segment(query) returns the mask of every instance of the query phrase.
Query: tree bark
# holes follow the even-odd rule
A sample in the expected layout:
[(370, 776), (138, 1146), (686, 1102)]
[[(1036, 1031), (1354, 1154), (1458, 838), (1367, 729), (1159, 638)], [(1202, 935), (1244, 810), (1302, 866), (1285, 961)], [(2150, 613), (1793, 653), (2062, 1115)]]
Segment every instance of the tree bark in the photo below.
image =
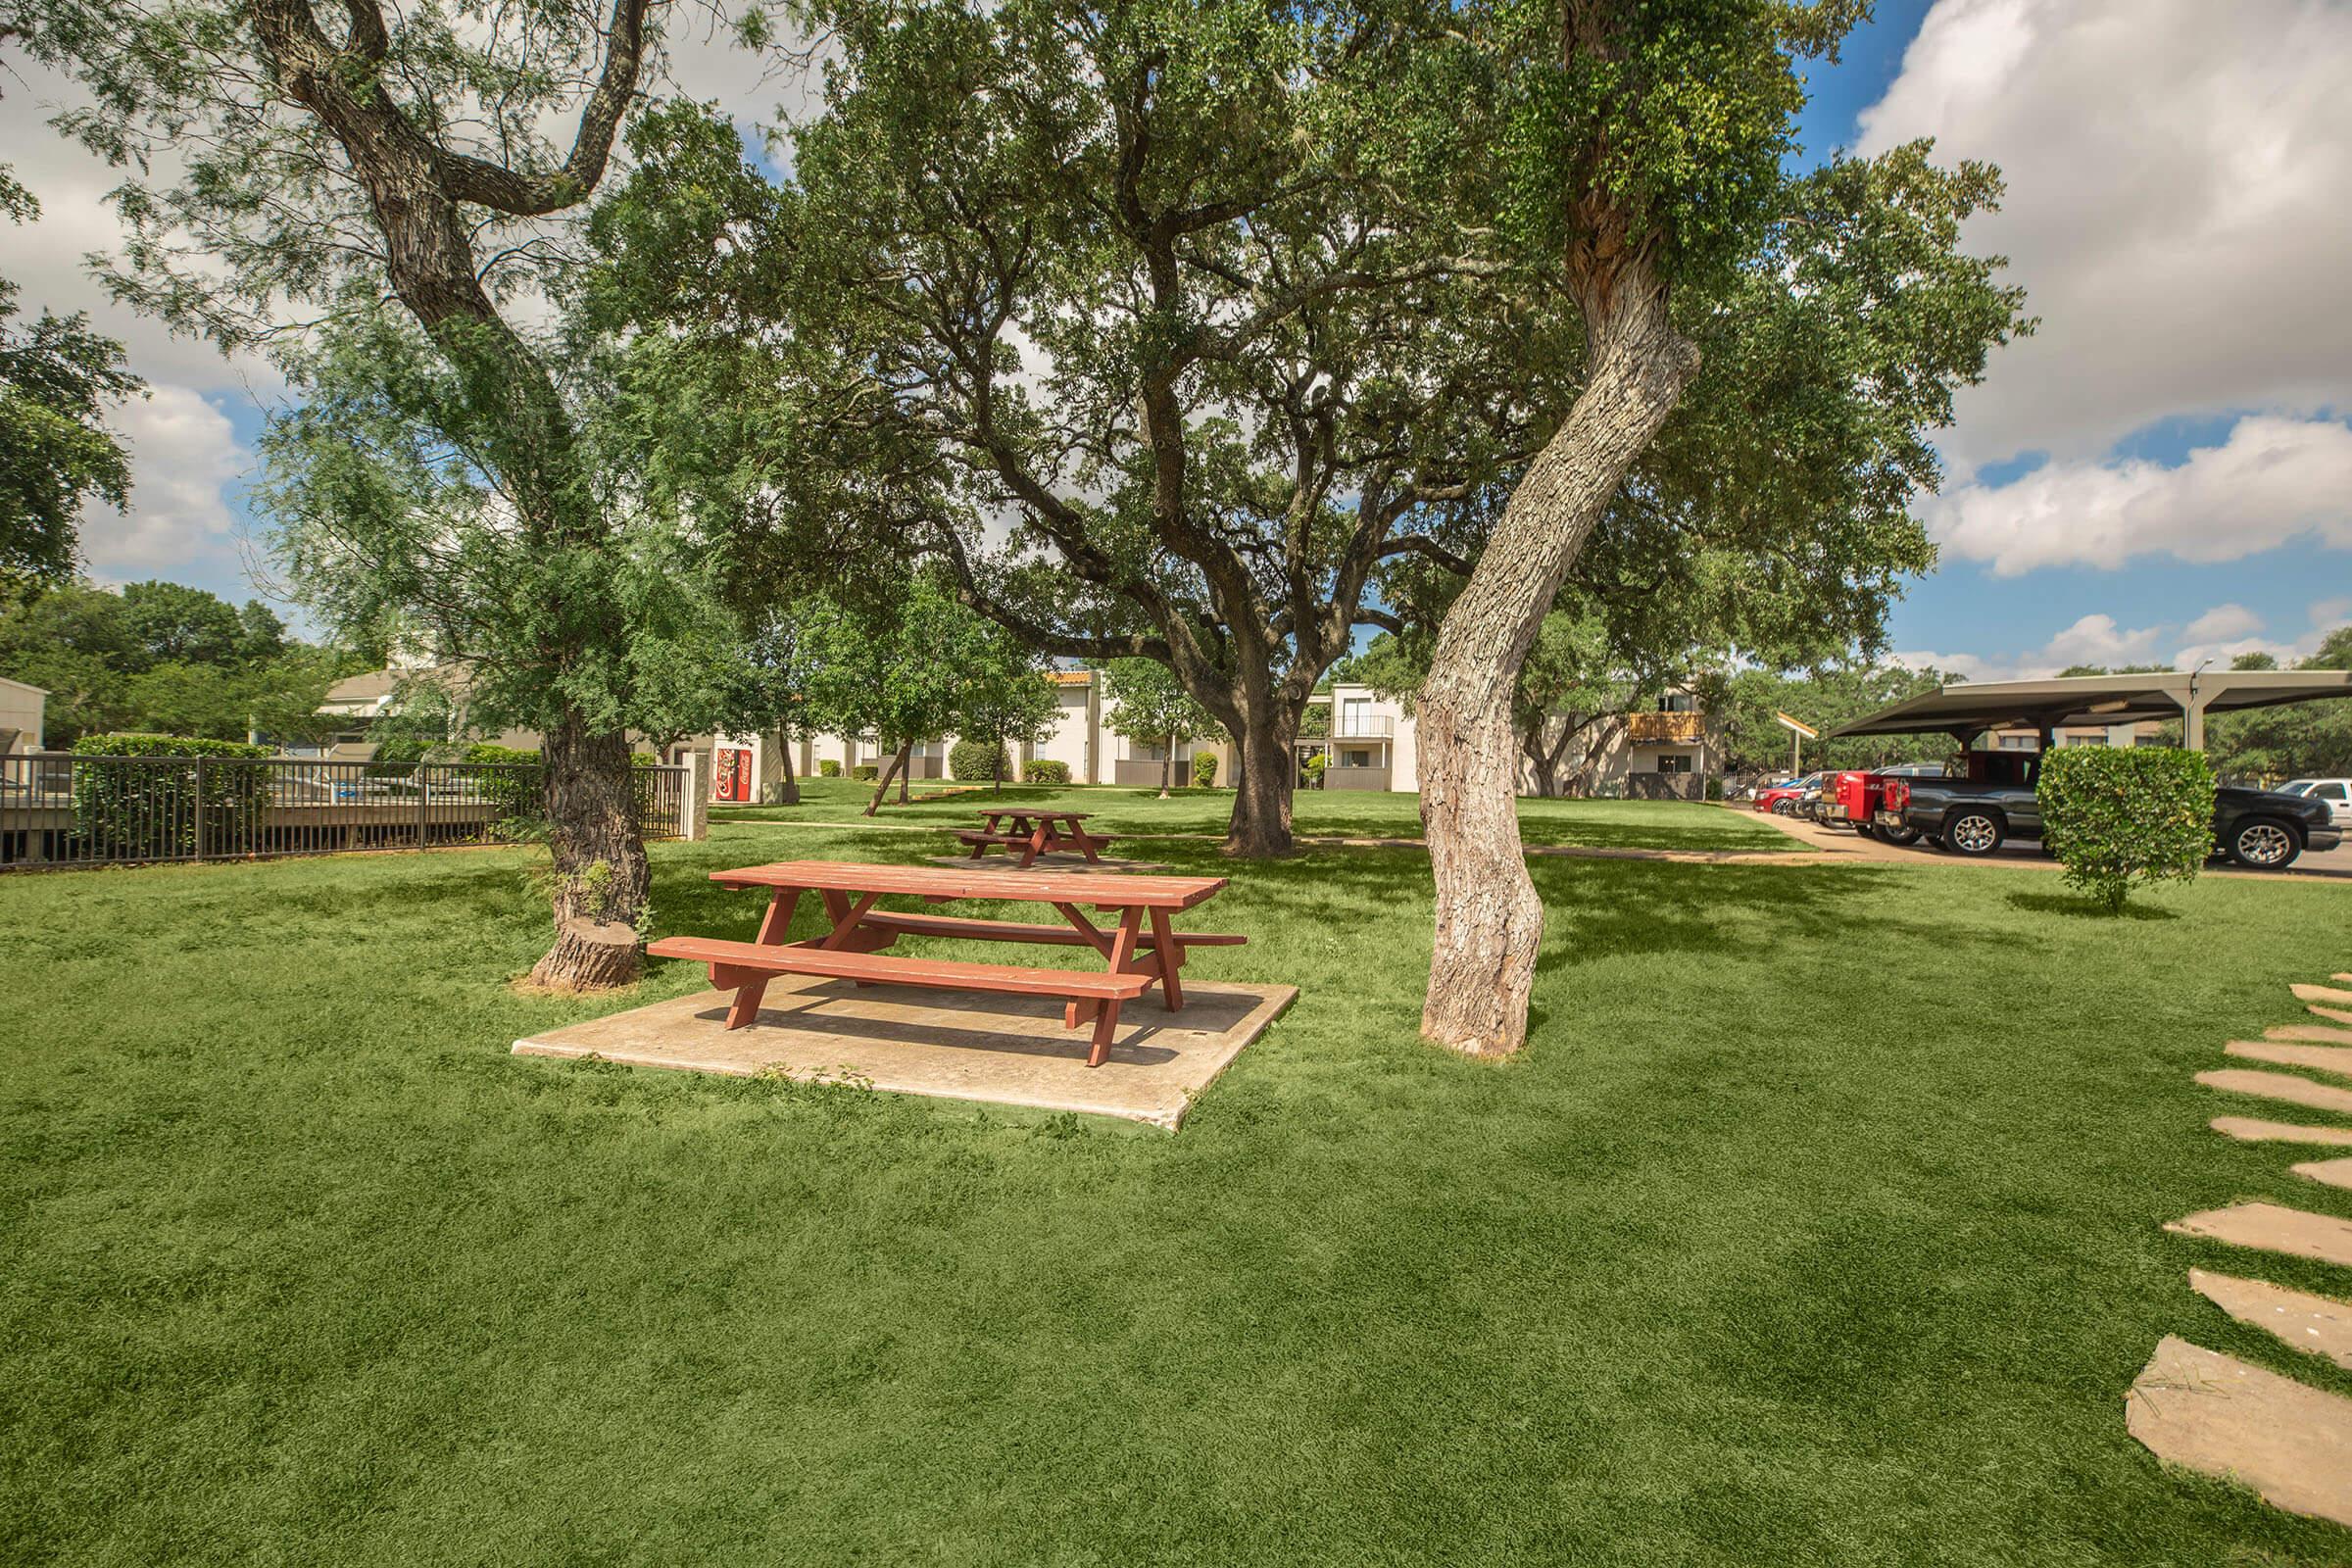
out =
[(649, 887), (650, 870), (637, 819), (627, 739), (621, 734), (591, 734), (576, 714), (566, 713), (544, 739), (547, 819), (555, 878), (553, 903), (557, 941), (530, 973), (532, 984), (562, 990), (595, 990), (633, 983), (639, 975), (639, 935), (635, 925)]
[(1293, 852), (1293, 783), (1296, 769), (1292, 726), (1275, 715), (1250, 710), (1236, 734), (1238, 757), (1235, 799), (1224, 850), (1232, 856), (1255, 858), (1285, 856)]
[(794, 765), (792, 754), (793, 746), (791, 735), (786, 731), (779, 730), (777, 736), (784, 764), (785, 776), (780, 795), (780, 804), (795, 805), (800, 803), (800, 788)]
[(913, 742), (908, 741), (893, 754), (890, 761), (878, 777), (874, 793), (861, 814), (874, 817), (886, 796), (894, 777), (899, 777), (909, 758)]
[(1162, 780), (1158, 798), (1164, 800), (1169, 798), (1172, 780), (1174, 736), (1171, 734), (1164, 738)]
[(1602, 261), (1581, 254), (1570, 268), (1583, 309), (1592, 371), (1586, 387), (1515, 490), (1469, 580), (1442, 625), (1418, 707), (1423, 819), (1436, 886), (1434, 949), (1422, 1023), (1424, 1038), (1471, 1055), (1507, 1055), (1522, 1047), (1544, 913), (1523, 860), (1515, 809), (1512, 698), (1522, 665), (1567, 570), (1699, 365), (1696, 347), (1672, 329), (1664, 287), (1642, 255), (1610, 249)]

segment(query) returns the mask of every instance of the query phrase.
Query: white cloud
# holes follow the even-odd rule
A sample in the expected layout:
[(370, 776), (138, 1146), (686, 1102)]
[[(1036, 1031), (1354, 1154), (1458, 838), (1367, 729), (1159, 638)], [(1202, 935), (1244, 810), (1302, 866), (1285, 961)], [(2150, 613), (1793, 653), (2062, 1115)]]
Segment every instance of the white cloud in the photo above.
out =
[(126, 512), (100, 505), (85, 512), (80, 533), (84, 555), (97, 574), (109, 580), (125, 580), (193, 564), (217, 564), (234, 555), (238, 522), (223, 493), (251, 467), (252, 454), (236, 442), (230, 419), (195, 390), (179, 385), (157, 385), (148, 398), (127, 403), (113, 420), (130, 447), (133, 484)]
[(1915, 668), (1932, 668), (1974, 681), (2048, 678), (2076, 665), (2120, 666), (2157, 664), (2187, 670), (2208, 662), (2224, 667), (2242, 653), (2267, 652), (2286, 666), (2315, 652), (2323, 634), (2352, 609), (2352, 599), (2320, 602), (2311, 607), (2312, 630), (2291, 639), (2269, 638), (2263, 616), (2234, 602), (2213, 607), (2181, 626), (2163, 624), (2128, 629), (2107, 613), (2086, 613), (2037, 648), (2020, 652), (1978, 654), (1918, 650), (1892, 654), (1889, 661)]
[(1933, 135), (1941, 160), (1985, 159), (2002, 167), (2010, 187), (2002, 211), (1971, 222), (1970, 243), (2011, 257), (2010, 278), (2026, 286), (2041, 331), (1996, 354), (1984, 386), (1964, 392), (1945, 447), (1957, 473), (2026, 451), (2048, 450), (2062, 461), (2104, 452), (2119, 438), (2164, 417), (2256, 410), (2304, 414), (2352, 406), (2352, 310), (2342, 309), (2345, 262), (2352, 250), (2352, 7), (2337, 0), (1936, 0), (1884, 99), (1861, 117), (1859, 147), (1866, 152)]
[(2314, 601), (2308, 608), (2309, 622), (2316, 630), (2329, 630), (2352, 619), (2352, 594)]
[(2194, 619), (2186, 626), (2184, 634), (2193, 641), (2215, 642), (2243, 637), (2262, 630), (2265, 623), (2263, 617), (2246, 607), (2232, 603), (2215, 607)]
[(1921, 514), (1947, 557), (1988, 563), (2005, 577), (2048, 565), (2119, 566), (2133, 556), (2165, 553), (2189, 562), (2212, 563), (2239, 559), (2308, 535), (2335, 548), (2352, 548), (2352, 429), (2338, 422), (2260, 416), (2238, 419), (2223, 446), (2194, 449), (2183, 464), (2169, 467), (2148, 461), (2052, 463), (2003, 486), (1967, 484), (1926, 502)]

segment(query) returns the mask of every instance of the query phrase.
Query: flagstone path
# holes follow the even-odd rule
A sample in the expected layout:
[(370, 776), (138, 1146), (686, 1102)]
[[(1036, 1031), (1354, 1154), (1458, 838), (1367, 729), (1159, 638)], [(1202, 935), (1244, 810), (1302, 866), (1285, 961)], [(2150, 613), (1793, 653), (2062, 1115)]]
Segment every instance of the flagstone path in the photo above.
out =
[(2352, 1304), (2267, 1283), (2190, 1269), (2189, 1282), (2194, 1289), (2241, 1322), (2267, 1330), (2296, 1349), (2323, 1356), (2352, 1370)]
[(2232, 1478), (2282, 1509), (2352, 1526), (2352, 1401), (2167, 1335), (2127, 1395), (2127, 1431), (2161, 1458), (2206, 1474)]
[[(2250, 1487), (2275, 1506), (2352, 1527), (2352, 1398), (2167, 1335), (2127, 1395), (2127, 1431), (2160, 1459)], [(2282, 1344), (2352, 1372), (2352, 1301), (2194, 1267), (2187, 1273), (2190, 1287), (2238, 1322), (2264, 1329)], [(2352, 1270), (2352, 1220), (2256, 1200), (2187, 1215), (2164, 1227), (2172, 1233)], [(2261, 1041), (2231, 1040), (2223, 1049), (2228, 1057), (2352, 1079), (2352, 1029), (2298, 1023), (2270, 1027)], [(2197, 1083), (2227, 1093), (2260, 1097), (2352, 1117), (2352, 1089), (2300, 1074), (2231, 1067), (2198, 1073)], [(2212, 1118), (2211, 1128), (2236, 1140), (2352, 1148), (2352, 1126), (2303, 1125), (2229, 1115)], [(2352, 1014), (2322, 1004), (2352, 1004), (2352, 991), (2296, 983), (2290, 991), (2313, 1013), (2352, 1024)], [(2352, 1190), (2352, 1156), (2295, 1163), (2293, 1173), (2326, 1186)]]

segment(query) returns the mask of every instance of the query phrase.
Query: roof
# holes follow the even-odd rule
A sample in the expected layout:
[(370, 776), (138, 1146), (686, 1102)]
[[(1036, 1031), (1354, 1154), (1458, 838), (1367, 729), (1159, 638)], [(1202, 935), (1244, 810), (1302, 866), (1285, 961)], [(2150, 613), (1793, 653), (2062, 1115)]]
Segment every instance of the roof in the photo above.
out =
[(2352, 698), (2352, 670), (2207, 670), (1948, 684), (1836, 730), (1832, 736), (1955, 732), (2008, 727), (2034, 728), (2115, 724), (2180, 718), (2187, 703), (2197, 701), (2208, 714), (2334, 698)]
[(1077, 686), (1090, 684), (1093, 679), (1093, 671), (1086, 669), (1065, 670), (1061, 669), (1049, 669), (1046, 673), (1047, 680), (1054, 685)]
[(324, 702), (331, 704), (372, 703), (391, 694), (401, 676), (391, 669), (378, 669), (350, 677), (332, 684), (325, 693)]
[(44, 697), (52, 694), (48, 690), (7, 677), (0, 677), (0, 686), (6, 686)]

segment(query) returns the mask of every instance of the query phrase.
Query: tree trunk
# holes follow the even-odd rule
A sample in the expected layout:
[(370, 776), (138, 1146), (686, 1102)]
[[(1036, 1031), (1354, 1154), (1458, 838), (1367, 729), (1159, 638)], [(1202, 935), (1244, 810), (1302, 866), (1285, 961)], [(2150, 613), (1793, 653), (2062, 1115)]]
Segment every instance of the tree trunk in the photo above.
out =
[(1292, 853), (1293, 791), (1297, 762), (1292, 754), (1293, 726), (1253, 710), (1246, 713), (1236, 738), (1238, 750), (1235, 799), (1225, 848), (1227, 854), (1245, 858), (1274, 858)]
[(887, 793), (894, 778), (900, 775), (910, 755), (912, 744), (910, 740), (896, 752), (877, 779), (875, 791), (861, 814), (868, 816), (875, 815)]
[(557, 940), (531, 972), (531, 983), (553, 989), (590, 991), (633, 983), (639, 975), (639, 922), (651, 876), (636, 815), (629, 745), (621, 733), (590, 734), (577, 712), (565, 711), (544, 742), (547, 816), (555, 878), (553, 904)]
[(911, 752), (913, 743), (909, 742), (903, 750), (898, 760), (899, 786), (899, 804), (906, 805), (909, 803), (909, 783), (911, 771)]
[(1161, 785), (1158, 798), (1164, 800), (1170, 798), (1172, 778), (1174, 738), (1171, 734), (1165, 740), (1163, 747), (1163, 768)]
[(1522, 1047), (1544, 912), (1522, 859), (1512, 777), (1518, 747), (1510, 708), (1521, 665), (1570, 565), (1698, 367), (1698, 351), (1669, 323), (1665, 291), (1641, 257), (1612, 253), (1605, 277), (1588, 256), (1580, 282), (1592, 370), (1589, 383), (1518, 485), (1467, 583), (1442, 625), (1418, 707), (1423, 819), (1436, 886), (1434, 946), (1421, 1033), (1433, 1042), (1475, 1055), (1509, 1054)]
[(792, 738), (788, 732), (778, 731), (778, 740), (784, 764), (785, 778), (781, 788), (779, 804), (796, 805), (800, 803), (800, 788), (794, 765)]
[(1528, 733), (1523, 742), (1523, 749), (1531, 764), (1538, 796), (1547, 799), (1555, 798), (1558, 793), (1556, 755), (1545, 743), (1543, 730), (1540, 725)]

